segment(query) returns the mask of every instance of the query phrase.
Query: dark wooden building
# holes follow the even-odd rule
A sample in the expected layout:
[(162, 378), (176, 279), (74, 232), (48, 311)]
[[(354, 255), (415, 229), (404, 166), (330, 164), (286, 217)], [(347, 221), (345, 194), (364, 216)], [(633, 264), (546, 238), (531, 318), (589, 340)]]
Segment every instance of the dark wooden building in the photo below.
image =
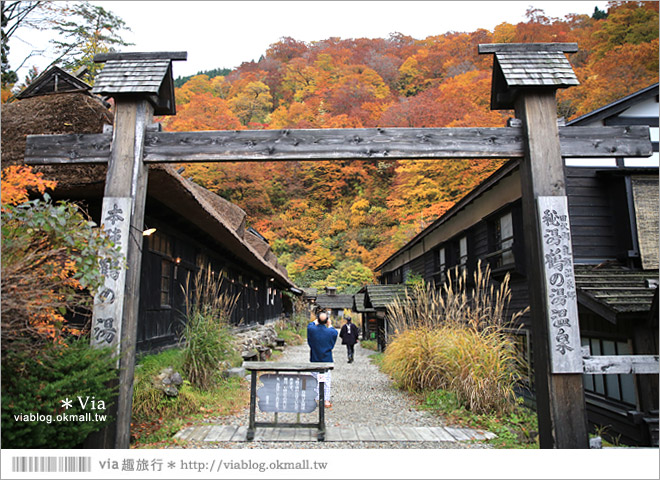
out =
[[(288, 278), (286, 271), (278, 262), (266, 240), (254, 230), (246, 227), (246, 215), (243, 210), (181, 175), (186, 170), (165, 166), (151, 166), (149, 170), (148, 187), (144, 230), (156, 229), (151, 235), (143, 236), (142, 230), (131, 234), (143, 247), (140, 304), (137, 344), (139, 351), (149, 351), (176, 343), (185, 310), (184, 286), (188, 277), (194, 275), (202, 265), (209, 265), (216, 274), (223, 277), (223, 289), (239, 298), (230, 323), (243, 326), (262, 324), (279, 319), (283, 313), (291, 311), (292, 306), (286, 291), (300, 292)], [(52, 75), (59, 74), (58, 86), (66, 76), (51, 68), (51, 76), (41, 76), (43, 87), (26, 98), (3, 106), (2, 123), (2, 166), (22, 164), (25, 150), (25, 137), (29, 134), (100, 133), (112, 124), (112, 116), (100, 98), (90, 95), (86, 89), (74, 92), (53, 91)], [(103, 165), (63, 165), (34, 168), (59, 183), (51, 196), (55, 199), (69, 199), (79, 204), (99, 223), (107, 167)]]
[[(593, 355), (629, 355), (658, 354), (658, 259), (659, 255), (658, 206), (658, 83), (573, 121), (567, 125), (649, 125), (654, 153), (650, 159), (571, 159), (566, 161), (565, 175), (572, 236), (580, 329), (583, 346), (588, 346)], [(509, 312), (519, 311), (528, 306), (527, 267), (525, 263), (519, 161), (513, 160), (503, 166), (457, 203), (450, 210), (378, 266), (382, 284), (401, 284), (412, 274), (422, 275), (427, 281), (442, 283), (449, 268), (457, 267), (474, 271), (479, 260), (490, 263), (496, 281), (509, 272), (511, 279), (512, 299)], [(592, 426), (608, 427), (611, 437), (619, 436), (623, 444), (657, 445), (658, 411), (658, 375), (630, 375), (584, 375), (584, 384), (589, 421)], [(530, 315), (518, 319), (523, 328), (519, 339), (531, 361)], [(531, 374), (527, 385), (533, 390)]]
[(342, 319), (345, 309), (352, 309), (353, 305), (353, 296), (346, 294), (336, 294), (336, 287), (325, 287), (325, 294), (317, 294), (314, 301), (315, 309), (320, 309), (328, 311), (331, 316), (336, 319)]
[(357, 312), (363, 314), (363, 338), (377, 341), (379, 351), (384, 351), (388, 343), (389, 338), (394, 332), (392, 327), (392, 323), (388, 320), (388, 311), (387, 307), (392, 304), (395, 300), (405, 298), (408, 289), (404, 284), (380, 284), (378, 285), (369, 285), (362, 288), (358, 293), (354, 295), (354, 305), (353, 309)]

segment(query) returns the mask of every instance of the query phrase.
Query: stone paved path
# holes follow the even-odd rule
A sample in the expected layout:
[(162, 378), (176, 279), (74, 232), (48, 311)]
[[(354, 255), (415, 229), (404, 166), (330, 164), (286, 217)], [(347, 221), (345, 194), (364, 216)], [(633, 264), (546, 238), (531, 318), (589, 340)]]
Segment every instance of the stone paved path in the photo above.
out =
[[(254, 442), (245, 442), (245, 434), (249, 416), (247, 409), (238, 416), (221, 418), (217, 423), (194, 426), (182, 430), (174, 437), (188, 442), (192, 446), (207, 448), (428, 448), (489, 448), (486, 444), (471, 441), (494, 437), (492, 433), (452, 427), (445, 425), (442, 418), (428, 412), (417, 410), (408, 396), (394, 387), (388, 376), (379, 371), (378, 367), (372, 364), (369, 358), (374, 352), (356, 345), (354, 363), (347, 364), (346, 349), (339, 341), (333, 352), (335, 367), (332, 374), (332, 409), (326, 409), (326, 421), (327, 431), (326, 442), (316, 442), (315, 430), (307, 429), (297, 431), (290, 429), (257, 429)], [(287, 362), (309, 362), (309, 347), (305, 344), (287, 348), (278, 361)], [(317, 411), (301, 415), (301, 421), (310, 423), (319, 420)], [(257, 421), (273, 422), (273, 414), (262, 413), (257, 410)], [(296, 421), (296, 414), (279, 414), (278, 422)]]

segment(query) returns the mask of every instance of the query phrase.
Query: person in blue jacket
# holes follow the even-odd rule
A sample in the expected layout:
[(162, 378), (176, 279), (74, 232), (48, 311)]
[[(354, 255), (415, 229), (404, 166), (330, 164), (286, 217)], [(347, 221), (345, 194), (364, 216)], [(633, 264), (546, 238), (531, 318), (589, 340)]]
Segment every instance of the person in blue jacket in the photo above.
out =
[[(310, 362), (333, 363), (332, 351), (336, 343), (338, 333), (329, 320), (326, 312), (321, 311), (314, 322), (310, 322), (307, 328), (307, 338), (310, 349)], [(326, 409), (331, 407), (331, 380), (330, 369), (326, 374), (326, 379), (324, 389), (325, 405)], [(318, 399), (318, 390), (317, 392), (317, 401)]]

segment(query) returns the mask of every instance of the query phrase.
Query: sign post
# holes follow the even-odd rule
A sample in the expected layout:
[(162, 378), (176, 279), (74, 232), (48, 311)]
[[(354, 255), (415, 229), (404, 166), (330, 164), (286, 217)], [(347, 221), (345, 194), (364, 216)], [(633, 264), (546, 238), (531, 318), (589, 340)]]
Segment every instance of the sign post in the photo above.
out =
[[(325, 373), (335, 367), (332, 363), (302, 363), (268, 362), (244, 362), (243, 366), (251, 375), (250, 410), (247, 434), (247, 440), (251, 441), (255, 438), (256, 428), (296, 428), (313, 427), (317, 429), (317, 441), (325, 441), (325, 408), (324, 403)], [(313, 412), (316, 408), (315, 391), (318, 387), (318, 398), (319, 417), (317, 423), (301, 423), (299, 417), (297, 423), (277, 422), (277, 414), (286, 412), (299, 414)], [(275, 413), (275, 422), (256, 422), (256, 411), (257, 403), (261, 411)], [(274, 372), (262, 375), (259, 379), (263, 384), (262, 388), (257, 388), (259, 372)], [(317, 374), (316, 378), (309, 374)]]
[[(553, 92), (544, 94), (527, 94), (516, 104), (516, 115), (522, 119), (528, 134), (528, 147), (526, 156), (521, 165), (521, 174), (526, 252), (534, 354), (535, 384), (540, 446), (544, 448), (588, 448), (587, 419), (582, 377), (582, 363), (576, 298), (565, 294), (570, 291), (566, 281), (574, 284), (572, 269), (572, 254), (562, 249), (570, 244), (565, 237), (561, 240), (558, 253), (543, 235), (556, 227), (546, 226), (543, 222), (544, 215), (553, 215), (551, 205), (562, 204), (559, 215), (568, 226), (568, 211), (562, 206), (566, 203), (563, 166), (557, 134), (555, 98)], [(554, 327), (553, 322), (565, 322), (571, 326)], [(559, 287), (560, 279), (557, 273), (564, 274), (564, 286)], [(565, 261), (563, 271), (558, 270), (561, 260)], [(545, 251), (550, 256), (546, 262)], [(557, 348), (555, 344), (563, 349), (563, 353)], [(564, 295), (560, 295), (562, 287)]]
[[(95, 297), (92, 324), (92, 346), (113, 346), (119, 370), (117, 397), (109, 414), (115, 418), (114, 422), (87, 438), (86, 445), (95, 448), (129, 448), (138, 317), (145, 203), (147, 190), (148, 168), (143, 161), (146, 130), (153, 120), (154, 104), (162, 110), (161, 102), (153, 96), (153, 90), (159, 93), (163, 84), (167, 85), (167, 74), (171, 75), (171, 60), (186, 56), (181, 54), (174, 55), (165, 53), (151, 58), (135, 58), (135, 54), (108, 54), (96, 57), (95, 61), (110, 60), (116, 64), (102, 70), (93, 91), (110, 95), (115, 99), (114, 126), (104, 193), (101, 222), (102, 227), (121, 252), (122, 262), (114, 263), (106, 259), (100, 259), (101, 272), (105, 278), (105, 284)], [(130, 82), (130, 94), (125, 93), (126, 79), (117, 75), (124, 60), (133, 60), (132, 72), (139, 80)], [(149, 69), (148, 81), (140, 79), (140, 67)]]

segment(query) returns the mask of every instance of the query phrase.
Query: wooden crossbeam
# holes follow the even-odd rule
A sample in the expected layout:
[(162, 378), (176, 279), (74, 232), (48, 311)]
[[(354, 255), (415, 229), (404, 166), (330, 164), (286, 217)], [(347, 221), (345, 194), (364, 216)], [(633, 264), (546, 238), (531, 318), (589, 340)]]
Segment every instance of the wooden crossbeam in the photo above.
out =
[[(387, 159), (517, 158), (524, 156), (522, 127), (499, 128), (402, 128), (224, 131), (182, 132), (146, 132), (144, 163), (179, 163), (221, 161), (255, 161)], [(647, 125), (627, 127), (559, 127), (561, 154), (566, 157), (644, 157), (653, 154)], [(111, 134), (69, 134), (65, 135), (32, 135), (27, 138), (25, 162), (32, 165), (75, 163), (106, 163), (110, 153)]]

